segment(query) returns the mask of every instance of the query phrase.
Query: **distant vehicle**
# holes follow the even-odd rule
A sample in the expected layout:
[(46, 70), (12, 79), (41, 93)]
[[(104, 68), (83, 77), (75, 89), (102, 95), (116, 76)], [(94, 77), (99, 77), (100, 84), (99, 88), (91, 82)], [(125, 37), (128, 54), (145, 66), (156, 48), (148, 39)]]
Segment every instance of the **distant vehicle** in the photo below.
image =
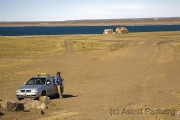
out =
[[(41, 96), (51, 96), (56, 95), (56, 97), (59, 97), (58, 91), (56, 86), (55, 83), (55, 76), (51, 76), (45, 73), (40, 73), (42, 74), (37, 75), (39, 76), (33, 77), (27, 82), (16, 91), (16, 98), (17, 96), (18, 100), (20, 100), (24, 98), (39, 98)], [(63, 94), (64, 89), (64, 85), (63, 87), (62, 92)]]

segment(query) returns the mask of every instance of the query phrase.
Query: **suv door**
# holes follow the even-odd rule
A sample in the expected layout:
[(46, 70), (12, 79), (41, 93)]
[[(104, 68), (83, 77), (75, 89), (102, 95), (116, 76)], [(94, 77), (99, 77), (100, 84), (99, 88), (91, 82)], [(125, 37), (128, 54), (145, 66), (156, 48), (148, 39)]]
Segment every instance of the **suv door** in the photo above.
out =
[(47, 90), (47, 95), (57, 94), (56, 93), (57, 89), (55, 85), (54, 87), (54, 84), (51, 78), (49, 76), (46, 81), (46, 85), (47, 87), (46, 92)]

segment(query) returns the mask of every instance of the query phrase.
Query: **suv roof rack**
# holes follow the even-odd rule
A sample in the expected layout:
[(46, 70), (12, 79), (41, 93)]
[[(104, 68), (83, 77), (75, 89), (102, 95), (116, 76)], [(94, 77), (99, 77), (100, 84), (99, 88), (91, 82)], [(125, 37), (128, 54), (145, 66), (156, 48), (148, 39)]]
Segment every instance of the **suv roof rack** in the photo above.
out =
[(37, 77), (42, 76), (51, 76), (49, 74), (45, 73), (41, 73), (37, 75), (39, 76)]

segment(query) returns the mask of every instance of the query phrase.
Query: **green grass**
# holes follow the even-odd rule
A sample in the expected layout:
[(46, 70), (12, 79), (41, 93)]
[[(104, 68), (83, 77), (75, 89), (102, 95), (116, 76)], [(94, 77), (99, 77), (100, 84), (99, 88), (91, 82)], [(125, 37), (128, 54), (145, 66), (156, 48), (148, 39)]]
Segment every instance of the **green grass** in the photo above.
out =
[(157, 39), (162, 40), (180, 40), (180, 33), (179, 31), (177, 32), (152, 32), (148, 33), (148, 32), (141, 33), (137, 33), (121, 34), (111, 34), (103, 35), (105, 34), (91, 35), (72, 35), (66, 36), (66, 40), (67, 39), (71, 40), (74, 44), (74, 46), (77, 51), (77, 52), (84, 53), (88, 53), (92, 51), (106, 51), (111, 49), (111, 45), (118, 42), (121, 46), (120, 42), (123, 41), (127, 41), (132, 40), (132, 41), (136, 40), (138, 43), (138, 41), (147, 40), (153, 40)]
[(10, 37), (4, 36), (0, 36), (0, 56), (6, 56), (10, 57), (14, 56), (18, 57), (19, 56), (30, 56), (45, 55), (49, 55), (57, 53), (61, 53), (65, 48), (64, 47), (64, 42), (62, 38), (57, 36), (49, 36), (51, 37), (43, 36), (28, 36), (16, 37), (14, 36)]
[(93, 51), (97, 51), (106, 50), (109, 48), (107, 46), (110, 44), (106, 43), (100, 42), (97, 40), (90, 40), (92, 41), (86, 40), (73, 40), (74, 46), (77, 52), (86, 53)]
[[(39, 62), (41, 62), (41, 59), (39, 59), (43, 56), (50, 56), (55, 54), (59, 54), (63, 52), (65, 48), (64, 45), (64, 38), (63, 40), (62, 36), (17, 36), (0, 36), (0, 64), (0, 69), (1, 73), (0, 74), (7, 73), (0, 77), (0, 80), (2, 76), (3, 77), (2, 80), (8, 76), (10, 71), (12, 71), (16, 70), (20, 68), (26, 68), (27, 66), (31, 66), (31, 64)], [(25, 74), (23, 73), (27, 71), (23, 71), (19, 72), (16, 72), (17, 77), (19, 75)]]
[[(169, 40), (180, 40), (180, 31), (176, 32), (155, 32), (145, 33), (147, 32), (142, 33), (138, 33), (120, 34), (119, 35), (113, 34), (106, 35), (102, 34), (88, 35), (69, 35), (49, 36), (11, 36), (0, 36), (0, 55), (1, 57), (6, 56), (10, 57), (14, 56), (18, 57), (19, 56), (36, 56), (51, 55), (61, 53), (65, 49), (64, 45), (64, 41), (65, 39), (70, 40), (74, 43), (74, 46), (77, 51), (77, 52), (86, 53), (93, 51), (96, 51), (109, 50), (109, 46), (114, 43), (124, 40), (138, 40), (136, 41), (143, 40), (152, 40), (156, 39)], [(179, 44), (176, 45), (180, 48)]]

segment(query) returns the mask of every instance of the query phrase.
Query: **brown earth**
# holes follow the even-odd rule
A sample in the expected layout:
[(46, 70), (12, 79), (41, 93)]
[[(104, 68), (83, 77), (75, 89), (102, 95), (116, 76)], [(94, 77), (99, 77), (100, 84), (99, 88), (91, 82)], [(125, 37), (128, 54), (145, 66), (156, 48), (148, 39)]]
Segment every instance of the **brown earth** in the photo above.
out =
[[(180, 72), (180, 36), (170, 37), (163, 36), (165, 37), (145, 37), (137, 40), (133, 38), (126, 40), (104, 40), (100, 42), (112, 42), (109, 51), (98, 51), (87, 54), (83, 54), (77, 53), (70, 39), (65, 39), (65, 51), (61, 54), (45, 57), (37, 58), (39, 62), (35, 62), (27, 66), (19, 66), (19, 67), (1, 71), (0, 99), (11, 99), (16, 100), (15, 95), (15, 90), (34, 74), (31, 74), (40, 71), (47, 71), (53, 76), (57, 71), (61, 71), (65, 86), (64, 99), (60, 99), (52, 98), (52, 100), (57, 106), (53, 108), (45, 110), (45, 115), (39, 115), (38, 110), (32, 109), (30, 113), (20, 112), (15, 113), (11, 112), (5, 112), (5, 115), (0, 116), (0, 120), (6, 120), (10, 119), (15, 120), (47, 119), (58, 120), (60, 119), (65, 120), (129, 120), (143, 120), (147, 118), (155, 119), (156, 118), (160, 118), (168, 120), (179, 117), (176, 115), (179, 110), (180, 104), (179, 92), (180, 90), (180, 78), (179, 80)], [(172, 113), (164, 114), (158, 114), (152, 115), (148, 112), (146, 115), (144, 110), (142, 114), (137, 112), (138, 110), (147, 108), (152, 109), (159, 109), (163, 110), (167, 109), (171, 110), (176, 109), (175, 117)], [(17, 74), (21, 71), (25, 71), (26, 74), (19, 74), (19, 77), (13, 79), (19, 79), (15, 85), (12, 85), (10, 79), (12, 79), (8, 72), (12, 74)], [(131, 110), (135, 110), (135, 114), (122, 114), (124, 108)], [(9, 76), (5, 77), (1, 77), (7, 73)], [(14, 73), (11, 71), (17, 71)]]

